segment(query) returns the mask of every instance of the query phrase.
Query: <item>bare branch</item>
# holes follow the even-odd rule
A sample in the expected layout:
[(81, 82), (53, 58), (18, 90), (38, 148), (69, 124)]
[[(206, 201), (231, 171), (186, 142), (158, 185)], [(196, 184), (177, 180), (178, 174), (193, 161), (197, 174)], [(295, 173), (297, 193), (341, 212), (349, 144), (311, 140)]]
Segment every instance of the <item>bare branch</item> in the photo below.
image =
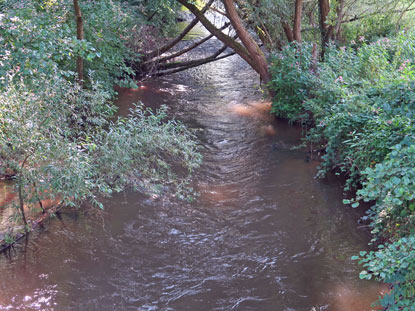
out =
[(193, 63), (183, 67), (177, 69), (166, 71), (159, 72), (154, 75), (157, 76), (163, 76), (176, 73), (179, 72), (192, 68), (200, 66), (211, 62), (216, 61), (232, 56), (236, 54), (235, 52), (231, 52), (229, 53), (219, 57), (214, 58), (210, 58), (210, 57), (204, 59), (197, 63)]
[[(165, 62), (172, 59), (182, 55), (190, 51), (204, 43), (213, 37), (215, 36), (212, 34), (210, 34), (210, 35), (198, 41), (186, 48), (173, 54), (160, 58), (157, 59), (151, 62)], [(230, 23), (226, 23), (219, 29), (223, 30), (229, 27)]]
[[(160, 48), (144, 55), (143, 59), (147, 60), (155, 57), (164, 53), (172, 48), (186, 36), (196, 25), (199, 21), (198, 18), (194, 18), (184, 30), (175, 38)], [(203, 14), (207, 11), (212, 4), (213, 4), (214, 0), (210, 0), (200, 12)]]
[(222, 46), (222, 47), (213, 54), (203, 59), (187, 61), (185, 62), (174, 62), (162, 64), (158, 68), (162, 70), (167, 69), (181, 67), (186, 67), (191, 66), (194, 64), (198, 64), (205, 61), (206, 60), (216, 58), (225, 51), (228, 47), (225, 45)]
[(398, 20), (396, 24), (396, 31), (398, 30), (400, 22), (402, 19), (405, 13), (408, 12), (408, 11), (415, 2), (415, 0), (411, 2), (406, 8), (407, 9), (402, 10), (402, 13), (400, 15)]
[(209, 9), (223, 16), (227, 17), (227, 14), (224, 12), (214, 7), (212, 7)]
[(225, 34), (219, 29), (212, 24), (207, 18), (196, 6), (186, 0), (176, 0), (190, 10), (199, 20), (204, 26), (208, 31), (215, 35), (218, 39), (231, 48), (239, 55), (253, 68), (255, 68), (255, 64), (249, 53), (245, 47), (231, 37)]

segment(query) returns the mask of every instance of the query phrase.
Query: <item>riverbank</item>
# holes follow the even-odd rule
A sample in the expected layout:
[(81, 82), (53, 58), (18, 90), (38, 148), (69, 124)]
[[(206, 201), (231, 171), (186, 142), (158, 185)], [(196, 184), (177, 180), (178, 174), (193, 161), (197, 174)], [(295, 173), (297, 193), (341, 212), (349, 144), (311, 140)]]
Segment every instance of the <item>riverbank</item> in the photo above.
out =
[(303, 123), (307, 131), (305, 141), (312, 149), (323, 150), (319, 176), (335, 170), (347, 179), (345, 190), (358, 189), (355, 198), (343, 201), (356, 209), (363, 202), (371, 202), (371, 206), (362, 220), (370, 224), (373, 235), (372, 243), (378, 247), (374, 252), (363, 252), (352, 258), (359, 260), (365, 270), (360, 273), (362, 279), (374, 278), (393, 285), (393, 291), (381, 300), (384, 308), (404, 307), (413, 308), (413, 292), (415, 260), (412, 251), (415, 245), (414, 230), (415, 210), (414, 206), (415, 172), (413, 165), (415, 159), (414, 88), (414, 60), (415, 35), (410, 32), (401, 32), (394, 37), (378, 39), (374, 42), (366, 42), (363, 36), (359, 43), (353, 42), (341, 48), (333, 46), (327, 48), (324, 61), (319, 63), (317, 72), (311, 69), (313, 45), (305, 43), (300, 47), (293, 45), (287, 47), (273, 58), (271, 69), (274, 77), (272, 87), (278, 95), (273, 102), (273, 113)]

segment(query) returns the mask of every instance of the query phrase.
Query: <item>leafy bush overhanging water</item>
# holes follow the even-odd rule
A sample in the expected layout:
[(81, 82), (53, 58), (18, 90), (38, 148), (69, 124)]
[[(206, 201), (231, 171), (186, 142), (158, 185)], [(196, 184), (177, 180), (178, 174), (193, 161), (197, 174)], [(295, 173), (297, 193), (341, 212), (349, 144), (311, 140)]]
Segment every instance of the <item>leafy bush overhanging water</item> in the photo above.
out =
[[(86, 199), (102, 208), (97, 196), (120, 191), (128, 187), (152, 193), (167, 191), (181, 198), (189, 198), (192, 190), (189, 185), (191, 174), (200, 164), (201, 159), (195, 137), (180, 122), (168, 119), (165, 106), (156, 113), (137, 104), (128, 117), (114, 120), (115, 106), (110, 102), (114, 96), (113, 85), (132, 86), (135, 82), (131, 79), (132, 71), (126, 64), (131, 63), (138, 56), (133, 49), (136, 38), (132, 30), (144, 25), (143, 20), (128, 7), (117, 1), (80, 2), (85, 27), (85, 40), (77, 40), (73, 1), (10, 1), (0, 8), (0, 174), (13, 175), (16, 181), (14, 189), (19, 199), (16, 206), (26, 225), (25, 210), (38, 206), (43, 209), (41, 201), (47, 199), (66, 205), (77, 205)], [(82, 87), (76, 82), (75, 66), (78, 56), (85, 61), (85, 80)]]
[(382, 38), (368, 44), (363, 36), (359, 41), (341, 47), (329, 46), (326, 51), (324, 61), (318, 63), (312, 58), (312, 44), (290, 45), (272, 57), (271, 71), (273, 78), (271, 86), (277, 95), (273, 103), (273, 111), (276, 115), (311, 126), (305, 138), (315, 149), (324, 150), (319, 174), (323, 175), (332, 169), (347, 176), (346, 188), (359, 187), (356, 198), (344, 202), (357, 208), (360, 201), (374, 202), (365, 218), (371, 221), (375, 244), (379, 244), (376, 251), (356, 257), (365, 268), (360, 277), (368, 279), (374, 277), (378, 280), (393, 284), (393, 290), (379, 302), (390, 310), (411, 310), (415, 308), (415, 199), (415, 129), (414, 125), (415, 107), (415, 33), (404, 32), (392, 38)]

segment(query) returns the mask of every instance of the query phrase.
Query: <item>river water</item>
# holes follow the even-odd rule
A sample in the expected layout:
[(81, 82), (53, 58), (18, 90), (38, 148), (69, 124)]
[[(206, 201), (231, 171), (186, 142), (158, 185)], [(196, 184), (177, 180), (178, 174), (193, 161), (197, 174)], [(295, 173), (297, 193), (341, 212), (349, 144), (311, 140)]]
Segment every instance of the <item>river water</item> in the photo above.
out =
[(163, 104), (169, 105), (172, 116), (182, 120), (196, 132), (203, 148), (204, 162), (193, 180), (201, 196), (193, 203), (173, 201), (167, 197), (153, 198), (129, 191), (104, 200), (106, 210), (102, 214), (87, 208), (76, 211), (66, 210), (60, 217), (39, 228), (24, 241), (18, 243), (13, 251), (0, 257), (0, 310), (101, 310), (178, 310), (206, 311), (217, 310), (298, 311), (302, 310), (359, 311), (371, 310), (370, 304), (377, 296), (380, 288), (375, 284), (358, 280), (359, 267), (349, 258), (365, 248), (370, 235), (357, 223), (361, 212), (346, 208), (342, 203), (342, 184), (333, 177), (323, 180), (315, 179), (317, 161), (306, 161), (306, 150), (292, 148), (300, 143), (301, 129), (273, 119), (268, 113), (269, 105), (261, 100), (258, 77), (236, 56), (165, 78), (143, 84), (137, 90), (121, 89), (118, 102), (121, 114), (126, 114), (134, 101), (142, 100), (147, 106), (156, 108)]

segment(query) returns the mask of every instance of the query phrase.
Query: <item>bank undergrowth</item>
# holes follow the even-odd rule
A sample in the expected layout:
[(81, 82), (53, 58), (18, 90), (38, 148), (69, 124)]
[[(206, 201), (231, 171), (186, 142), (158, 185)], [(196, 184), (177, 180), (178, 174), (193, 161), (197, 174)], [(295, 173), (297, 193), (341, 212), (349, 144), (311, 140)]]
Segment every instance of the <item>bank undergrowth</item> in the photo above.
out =
[[(97, 2), (85, 1), (80, 2), (85, 31), (85, 39), (77, 40), (75, 17), (72, 1), (17, 1), (9, 0), (0, 4), (0, 175), (11, 175), (14, 180), (13, 189), (18, 199), (14, 204), (16, 211), (10, 225), (17, 220), (30, 230), (30, 224), (25, 215), (28, 210), (38, 209), (45, 214), (45, 207), (41, 204), (46, 200), (65, 206), (78, 206), (86, 200), (101, 208), (99, 197), (124, 190), (128, 187), (141, 191), (153, 193), (169, 193), (181, 198), (191, 197), (191, 189), (188, 185), (193, 171), (199, 166), (201, 159), (195, 137), (182, 123), (168, 118), (166, 107), (154, 112), (138, 104), (132, 109), (128, 117), (115, 117), (116, 108), (112, 101), (115, 95), (114, 85), (134, 87), (133, 73), (127, 64), (134, 62), (139, 56), (136, 51), (137, 46), (142, 47), (144, 42), (137, 42), (137, 33), (150, 24), (138, 11), (124, 2), (107, 0)], [(77, 81), (76, 61), (79, 57), (84, 60), (85, 80), (81, 86)]]
[(325, 53), (324, 61), (318, 63), (312, 58), (312, 44), (290, 45), (272, 56), (271, 70), (273, 78), (270, 86), (277, 94), (273, 102), (272, 111), (278, 116), (287, 118), (294, 122), (300, 122), (308, 127), (305, 141), (316, 150), (324, 150), (319, 172), (321, 176), (332, 170), (347, 177), (346, 189), (357, 188), (356, 198), (344, 201), (356, 209), (362, 201), (372, 203), (364, 219), (370, 222), (373, 235), (372, 242), (377, 249), (368, 253), (362, 252), (353, 258), (360, 261), (364, 268), (359, 277), (366, 279), (373, 278), (393, 285), (392, 291), (380, 300), (381, 306), (391, 310), (413, 310), (415, 306), (415, 131), (414, 123), (415, 109), (415, 32), (403, 32), (389, 38), (381, 38), (369, 43), (362, 35), (357, 42), (352, 41), (344, 46), (329, 46)]

